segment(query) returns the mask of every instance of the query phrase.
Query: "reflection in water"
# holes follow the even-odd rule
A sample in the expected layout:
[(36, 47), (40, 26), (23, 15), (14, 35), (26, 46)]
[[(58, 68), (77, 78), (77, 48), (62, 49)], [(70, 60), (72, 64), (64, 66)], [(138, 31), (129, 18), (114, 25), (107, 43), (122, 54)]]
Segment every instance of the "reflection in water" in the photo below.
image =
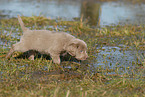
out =
[(53, 19), (60, 18), (68, 20), (72, 20), (75, 17), (79, 17), (80, 13), (79, 15), (80, 9), (80, 2), (78, 1), (70, 1), (72, 0), (66, 1), (61, 1), (61, 2), (57, 0), (19, 0), (21, 1), (17, 0), (0, 0), (0, 13), (0, 18), (4, 18), (2, 17), (1, 16), (2, 15), (6, 15), (6, 18), (17, 17), (17, 14), (20, 14), (25, 16), (29, 16), (29, 17), (33, 15), (35, 16), (39, 16), (40, 14), (42, 15)]
[(0, 0), (0, 19), (2, 18), (6, 18), (17, 17), (17, 14), (20, 14), (26, 16), (33, 16), (31, 15), (37, 16), (41, 14), (44, 16), (54, 19), (58, 18), (58, 17), (63, 19), (64, 20), (73, 20), (73, 18), (80, 18), (81, 16), (85, 17), (83, 18), (89, 21), (87, 22), (92, 25), (96, 25), (98, 24), (101, 26), (109, 25), (114, 24), (118, 24), (122, 23), (123, 24), (125, 23), (130, 24), (128, 23), (135, 24), (144, 24), (145, 22), (145, 4), (138, 5), (136, 4), (133, 5), (133, 4), (122, 2), (105, 2), (101, 3), (97, 2), (93, 2), (93, 0), (89, 1), (77, 0)]
[(96, 3), (88, 1), (84, 1), (83, 3), (82, 1), (81, 10), (81, 16), (83, 16), (85, 20), (86, 19), (87, 19), (89, 24), (94, 25), (100, 24), (99, 23), (99, 18), (100, 8), (100, 4), (98, 3)]

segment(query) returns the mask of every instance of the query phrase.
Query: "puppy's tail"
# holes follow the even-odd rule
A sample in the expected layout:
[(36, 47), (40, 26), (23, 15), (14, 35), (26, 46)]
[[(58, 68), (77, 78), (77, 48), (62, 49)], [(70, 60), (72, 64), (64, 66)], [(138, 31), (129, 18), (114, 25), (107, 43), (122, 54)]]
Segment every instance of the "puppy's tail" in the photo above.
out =
[(24, 32), (28, 30), (29, 30), (29, 29), (25, 27), (23, 22), (20, 16), (18, 14), (18, 20), (23, 31)]

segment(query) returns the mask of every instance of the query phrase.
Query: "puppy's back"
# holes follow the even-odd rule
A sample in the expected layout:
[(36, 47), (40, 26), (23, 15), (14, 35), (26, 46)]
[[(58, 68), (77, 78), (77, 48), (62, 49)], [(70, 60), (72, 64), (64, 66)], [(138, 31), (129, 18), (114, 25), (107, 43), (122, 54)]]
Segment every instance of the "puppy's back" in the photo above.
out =
[(61, 50), (62, 48), (63, 50), (64, 45), (73, 38), (76, 38), (71, 35), (64, 32), (56, 32), (44, 30), (29, 30), (31, 31), (27, 32), (27, 34), (25, 34), (21, 37), (21, 41), (25, 44), (24, 45), (30, 49), (32, 49), (40, 51), (40, 52), (43, 51), (50, 49), (56, 49), (56, 48)]

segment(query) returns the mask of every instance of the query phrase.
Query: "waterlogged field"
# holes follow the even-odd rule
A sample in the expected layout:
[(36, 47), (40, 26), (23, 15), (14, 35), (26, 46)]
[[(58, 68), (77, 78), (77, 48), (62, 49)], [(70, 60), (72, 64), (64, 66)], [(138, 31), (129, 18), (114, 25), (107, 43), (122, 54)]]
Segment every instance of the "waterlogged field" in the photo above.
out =
[(65, 21), (48, 19), (44, 17), (38, 16), (39, 17), (32, 16), (34, 17), (22, 17), (25, 25), (31, 29), (45, 29), (53, 31), (64, 31), (73, 35), (83, 40), (87, 43), (88, 47), (88, 52), (89, 58), (85, 61), (78, 61), (70, 56), (61, 57), (62, 61), (61, 65), (53, 64), (48, 55), (37, 54), (34, 61), (28, 60), (27, 56), (28, 52), (24, 53), (19, 52), (15, 52), (9, 60), (4, 57), (9, 50), (11, 45), (19, 41), (22, 34), (23, 34), (19, 24), (16, 18), (8, 19), (4, 19), (0, 21), (0, 46), (1, 44), (0, 53), (0, 96), (24, 96), (32, 96), (63, 97), (96, 97), (105, 96), (109, 97), (120, 96), (141, 97), (145, 96), (145, 29), (144, 25), (120, 25), (105, 27), (91, 27), (81, 20), (75, 21)]

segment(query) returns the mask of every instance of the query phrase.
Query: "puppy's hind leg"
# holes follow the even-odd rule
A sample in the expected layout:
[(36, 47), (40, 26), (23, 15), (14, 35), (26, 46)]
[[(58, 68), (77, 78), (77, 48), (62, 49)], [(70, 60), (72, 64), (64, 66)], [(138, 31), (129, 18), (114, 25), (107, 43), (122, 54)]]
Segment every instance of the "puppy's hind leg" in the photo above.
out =
[(12, 46), (10, 50), (6, 56), (7, 59), (9, 59), (14, 51), (14, 47)]
[(14, 51), (18, 51), (23, 52), (27, 51), (26, 47), (25, 49), (21, 42), (19, 42), (13, 45), (12, 46), (10, 50), (6, 56), (7, 59), (9, 59)]

